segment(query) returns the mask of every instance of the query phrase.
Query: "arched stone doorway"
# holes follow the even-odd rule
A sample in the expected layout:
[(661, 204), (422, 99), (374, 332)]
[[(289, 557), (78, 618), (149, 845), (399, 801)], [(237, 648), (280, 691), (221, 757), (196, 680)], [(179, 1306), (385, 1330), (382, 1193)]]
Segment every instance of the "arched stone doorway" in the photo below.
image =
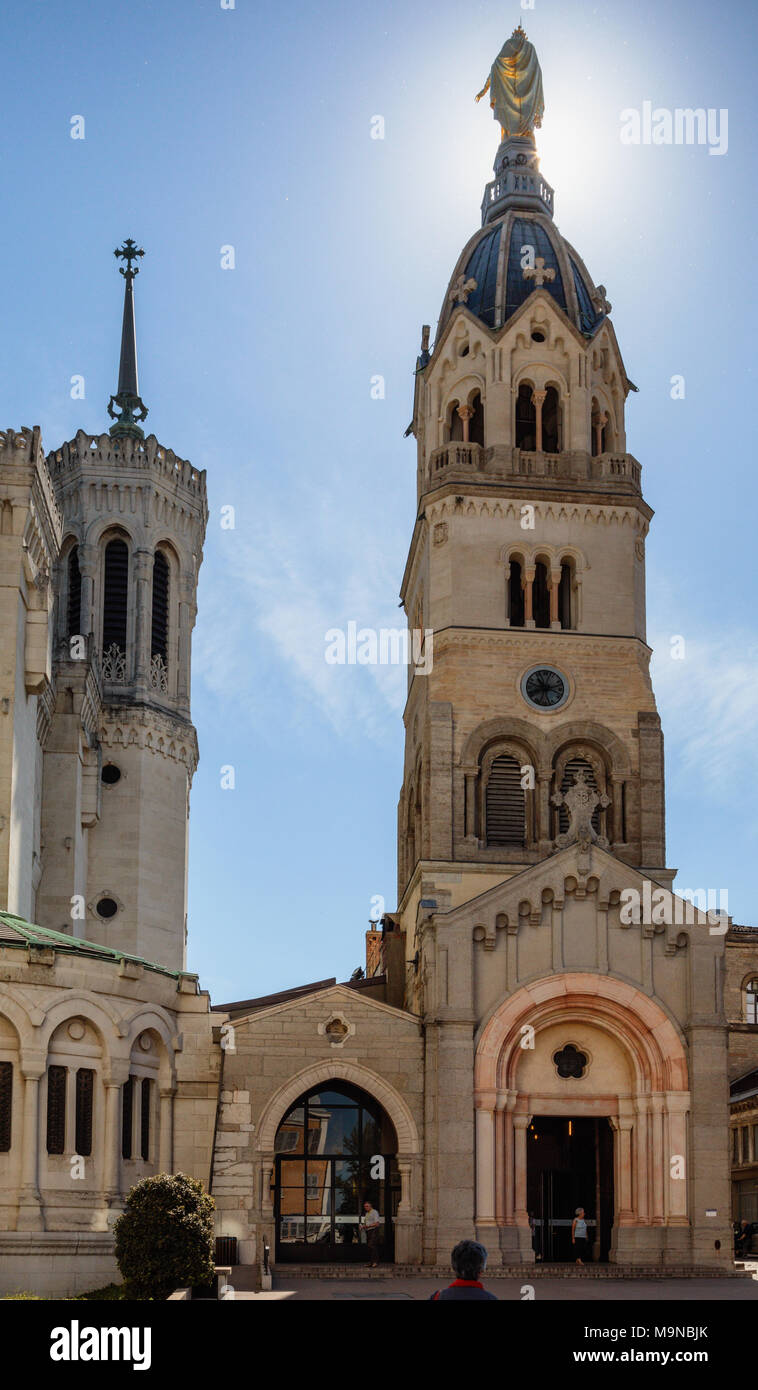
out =
[[(660, 1005), (632, 986), (608, 976), (566, 973), (539, 980), (521, 989), (500, 1005), (481, 1031), (475, 1064), (477, 1227), (484, 1242), (502, 1251), (502, 1259), (530, 1263), (534, 1258), (528, 1195), (536, 1190), (530, 1178), (529, 1147), (542, 1132), (575, 1122), (577, 1139), (586, 1122), (603, 1121), (613, 1133), (605, 1162), (614, 1165), (605, 1186), (612, 1191), (612, 1231), (604, 1243), (612, 1260), (651, 1264), (677, 1240), (672, 1228), (687, 1227), (687, 1127), (690, 1102), (685, 1049), (678, 1031)], [(583, 1205), (594, 1207), (594, 1196)]]
[(277, 1262), (365, 1262), (370, 1256), (360, 1222), (366, 1200), (370, 1201), (382, 1220), (380, 1258), (385, 1262), (394, 1260), (394, 1228), (400, 1201), (400, 1176), (397, 1163), (397, 1137), (391, 1120), (379, 1102), (358, 1086), (336, 1078), (316, 1086), (301, 1094), (279, 1122), (274, 1143), (273, 1197), (275, 1230), (275, 1258)]

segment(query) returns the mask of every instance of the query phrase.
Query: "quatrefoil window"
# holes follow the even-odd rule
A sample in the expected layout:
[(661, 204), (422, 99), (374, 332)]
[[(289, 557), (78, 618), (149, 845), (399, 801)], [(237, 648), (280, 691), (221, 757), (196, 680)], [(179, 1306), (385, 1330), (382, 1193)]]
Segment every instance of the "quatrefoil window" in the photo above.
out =
[(564, 1079), (580, 1079), (584, 1074), (588, 1060), (587, 1055), (580, 1051), (572, 1044), (567, 1044), (553, 1055), (553, 1060), (559, 1076)]

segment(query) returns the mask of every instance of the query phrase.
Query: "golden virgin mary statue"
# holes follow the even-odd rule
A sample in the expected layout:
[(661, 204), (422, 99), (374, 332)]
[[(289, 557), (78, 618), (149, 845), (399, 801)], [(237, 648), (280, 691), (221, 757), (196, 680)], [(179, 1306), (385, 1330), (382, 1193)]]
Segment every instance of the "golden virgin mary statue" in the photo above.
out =
[(501, 128), (501, 138), (530, 135), (534, 129), (540, 127), (544, 110), (544, 102), (541, 71), (535, 48), (528, 40), (520, 24), (504, 45), (494, 62), (484, 87), (476, 96), (477, 103), (489, 90), (490, 105)]

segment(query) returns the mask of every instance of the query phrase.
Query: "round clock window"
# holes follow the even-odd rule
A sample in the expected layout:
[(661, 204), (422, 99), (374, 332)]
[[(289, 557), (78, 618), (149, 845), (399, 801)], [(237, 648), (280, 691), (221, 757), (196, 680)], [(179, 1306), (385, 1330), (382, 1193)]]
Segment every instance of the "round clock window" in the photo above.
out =
[(569, 696), (569, 686), (566, 677), (554, 668), (543, 666), (535, 666), (525, 673), (521, 683), (521, 692), (525, 700), (536, 709), (544, 711), (552, 711), (563, 705)]

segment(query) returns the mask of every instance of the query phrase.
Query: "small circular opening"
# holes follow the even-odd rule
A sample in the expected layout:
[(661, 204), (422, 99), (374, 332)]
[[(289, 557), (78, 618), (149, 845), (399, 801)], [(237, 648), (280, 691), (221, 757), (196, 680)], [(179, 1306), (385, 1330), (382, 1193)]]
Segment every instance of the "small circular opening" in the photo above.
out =
[(118, 912), (118, 906), (115, 900), (110, 897), (103, 897), (97, 904), (97, 912), (100, 917), (106, 919), (112, 918)]
[(536, 342), (541, 343), (545, 341), (545, 336), (542, 332), (534, 331), (531, 335), (532, 341)]
[(101, 773), (101, 781), (107, 785), (115, 785), (120, 779), (122, 774), (120, 768), (113, 764), (107, 764), (103, 766)]

